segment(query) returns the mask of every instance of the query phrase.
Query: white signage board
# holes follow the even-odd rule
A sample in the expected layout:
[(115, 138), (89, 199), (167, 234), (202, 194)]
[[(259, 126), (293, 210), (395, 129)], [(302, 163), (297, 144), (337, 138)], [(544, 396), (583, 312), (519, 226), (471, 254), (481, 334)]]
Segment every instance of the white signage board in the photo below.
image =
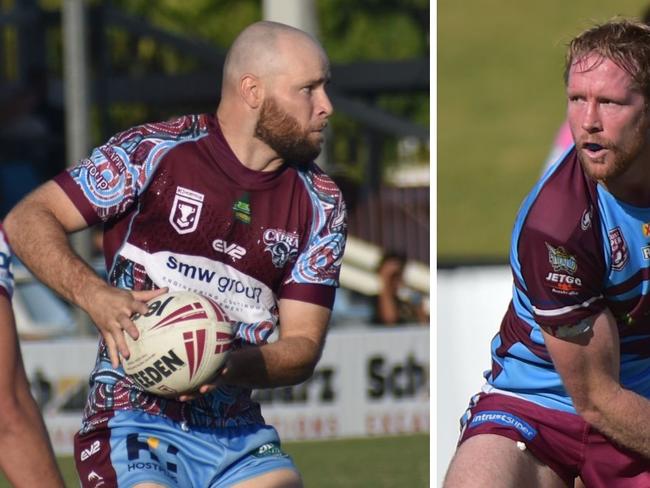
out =
[[(424, 432), (429, 432), (429, 328), (415, 326), (395, 328), (348, 327), (330, 331), (322, 357), (312, 378), (303, 384), (288, 388), (255, 391), (254, 396), (262, 405), (262, 411), (266, 421), (278, 429), (283, 440), (319, 439)], [(97, 346), (97, 339), (71, 339), (56, 341), (23, 343), (22, 348), (25, 365), (35, 396), (41, 404), (47, 426), (57, 455), (73, 454), (72, 438), (80, 426), (81, 410), (87, 391), (88, 374), (94, 365)]]

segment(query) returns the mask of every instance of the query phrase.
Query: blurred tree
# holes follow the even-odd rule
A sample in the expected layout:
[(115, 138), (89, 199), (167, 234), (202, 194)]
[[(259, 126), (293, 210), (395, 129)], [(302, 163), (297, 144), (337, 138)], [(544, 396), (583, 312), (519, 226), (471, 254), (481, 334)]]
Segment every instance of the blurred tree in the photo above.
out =
[[(360, 0), (353, 2), (342, 0), (317, 0), (321, 40), (333, 63), (347, 63), (359, 61), (378, 61), (401, 60), (419, 57), (429, 57), (429, 0)], [(331, 145), (339, 173), (354, 182), (363, 183), (367, 178), (365, 163), (367, 159), (367, 140), (369, 136), (359, 124), (335, 112), (332, 122), (333, 132), (345, 136), (337, 137)], [(428, 126), (430, 114), (429, 93), (387, 94), (367, 101), (391, 113), (408, 119), (424, 126)], [(397, 138), (383, 138), (381, 168), (384, 172), (399, 160), (397, 153)], [(429, 157), (427, 146), (421, 145), (420, 155), (423, 161), (428, 161)]]
[[(429, 56), (429, 0), (316, 0), (320, 38), (334, 65), (363, 61), (394, 61)], [(181, 36), (211, 44), (225, 51), (237, 34), (247, 25), (262, 18), (261, 0), (157, 0), (154, 4), (148, 0), (87, 0), (91, 8), (114, 7), (136, 18), (141, 18), (153, 26)], [(206, 71), (214, 68), (184, 52), (161, 45), (149, 35), (133, 35), (118, 26), (109, 26), (108, 31), (108, 56), (112, 74), (131, 78), (152, 74), (179, 74)], [(370, 134), (357, 122), (336, 111), (331, 124), (335, 136), (330, 142), (329, 153), (337, 163), (336, 170), (346, 177), (357, 182), (363, 181), (368, 157), (368, 137), (382, 141), (380, 168), (384, 169), (399, 160), (396, 138), (384, 135)], [(120, 103), (110, 105), (108, 118), (93, 112), (93, 140), (98, 142), (120, 128), (170, 115), (172, 109), (137, 103)], [(424, 126), (429, 125), (429, 93), (418, 92), (359, 97), (364, 102)], [(61, 77), (62, 55), (62, 37), (58, 25), (51, 25), (46, 34), (47, 63), (50, 71), (56, 77)], [(5, 45), (4, 59), (10, 60), (15, 44), (10, 26), (3, 30)], [(60, 12), (62, 0), (34, 0), (44, 10), (50, 13)], [(0, 0), (0, 4), (6, 12), (18, 5), (16, 0)], [(212, 110), (212, 107), (175, 107), (172, 111)], [(95, 53), (91, 53), (91, 74), (101, 61)], [(97, 29), (90, 28), (93, 44), (99, 38)], [(428, 148), (420, 157), (428, 161)]]
[[(319, 23), (319, 36), (333, 63), (350, 63), (360, 61), (377, 61), (400, 60), (429, 56), (429, 2), (425, 0), (360, 0), (353, 2), (342, 0), (316, 0)], [(158, 0), (154, 9), (147, 0), (112, 0), (114, 5), (157, 26), (176, 33), (207, 40), (226, 50), (235, 37), (246, 25), (261, 19), (261, 0)], [(141, 38), (135, 47), (119, 33), (115, 32), (115, 45), (112, 50), (115, 63), (127, 69), (134, 66), (141, 70), (152, 70), (174, 73), (197, 69), (198, 65), (182, 53), (156, 49), (149, 39)], [(363, 182), (367, 156), (367, 135), (359, 124), (336, 112), (332, 121), (332, 130), (337, 136), (330, 146), (337, 172), (352, 181)], [(364, 101), (424, 126), (429, 126), (429, 93), (388, 94)], [(384, 137), (381, 166), (384, 170), (398, 161), (397, 138)], [(423, 144), (419, 155), (423, 161), (428, 161), (428, 149)], [(116, 107), (114, 111), (123, 115), (129, 111)], [(142, 107), (136, 114), (142, 116)]]

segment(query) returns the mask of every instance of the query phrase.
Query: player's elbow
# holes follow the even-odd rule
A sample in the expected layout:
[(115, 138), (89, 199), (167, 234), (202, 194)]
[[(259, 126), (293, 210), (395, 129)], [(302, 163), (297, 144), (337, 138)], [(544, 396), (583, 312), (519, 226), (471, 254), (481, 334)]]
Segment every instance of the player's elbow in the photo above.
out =
[(0, 439), (12, 436), (14, 432), (27, 422), (26, 413), (17, 397), (12, 394), (3, 396), (0, 400)]
[(34, 216), (39, 214), (40, 207), (30, 203), (32, 199), (28, 196), (16, 204), (2, 220), (2, 225), (5, 231), (10, 244), (15, 250), (22, 241), (28, 239), (36, 224)]
[(14, 207), (4, 218), (2, 224), (8, 236), (13, 236), (18, 232), (20, 228), (19, 224), (20, 218), (18, 215), (19, 211)]
[(613, 389), (607, 389), (603, 388), (594, 390), (582, 395), (573, 396), (573, 400), (574, 406), (578, 414), (589, 424), (598, 429), (603, 429), (607, 421), (609, 411), (613, 405), (616, 405), (616, 396), (621, 389), (620, 385)]
[(576, 404), (575, 407), (577, 412), (584, 421), (593, 426), (597, 428), (602, 424), (604, 420), (604, 416), (602, 411), (593, 404)]
[(295, 373), (294, 375), (295, 377), (294, 383), (296, 384), (304, 382), (311, 378), (314, 373), (318, 361), (318, 357), (314, 360), (308, 360), (298, 363), (294, 369)]
[(319, 345), (309, 340), (305, 340), (303, 343), (303, 354), (296, 358), (294, 365), (294, 384), (301, 383), (308, 380), (313, 374), (320, 358), (322, 349)]

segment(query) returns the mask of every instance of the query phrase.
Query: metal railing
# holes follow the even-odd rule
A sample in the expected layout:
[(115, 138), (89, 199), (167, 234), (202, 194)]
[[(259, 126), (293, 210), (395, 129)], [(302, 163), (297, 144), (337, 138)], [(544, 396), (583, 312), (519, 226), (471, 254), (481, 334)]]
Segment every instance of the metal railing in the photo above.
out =
[(380, 247), (385, 251), (393, 251), (402, 253), (410, 260), (416, 260), (428, 265), (430, 261), (430, 192), (429, 187), (413, 187), (403, 188), (383, 186), (376, 192), (370, 193), (359, 201), (349, 212), (349, 235), (370, 242)]

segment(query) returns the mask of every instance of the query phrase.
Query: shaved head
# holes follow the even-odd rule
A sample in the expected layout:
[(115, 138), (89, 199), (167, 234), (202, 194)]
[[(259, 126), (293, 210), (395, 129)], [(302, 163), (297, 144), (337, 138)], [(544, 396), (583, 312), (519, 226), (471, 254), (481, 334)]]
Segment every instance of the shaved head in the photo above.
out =
[(325, 53), (318, 41), (307, 33), (291, 26), (271, 21), (261, 21), (250, 25), (240, 33), (233, 43), (226, 57), (223, 73), (223, 87), (225, 91), (236, 86), (243, 74), (251, 74), (261, 78), (267, 78), (283, 70), (291, 59), (292, 50), (300, 46), (307, 46), (316, 50), (326, 59)]
[(307, 164), (319, 154), (324, 139), (323, 133), (333, 109), (325, 89), (330, 77), (330, 66), (326, 53), (317, 40), (304, 31), (276, 22), (262, 21), (253, 24), (244, 29), (234, 41), (228, 53), (224, 64), (221, 97), (217, 111), (219, 123), (228, 142), (237, 149), (236, 154), (243, 160), (250, 161), (250, 154), (258, 155), (265, 163), (253, 167), (276, 168), (284, 162), (299, 164)]

